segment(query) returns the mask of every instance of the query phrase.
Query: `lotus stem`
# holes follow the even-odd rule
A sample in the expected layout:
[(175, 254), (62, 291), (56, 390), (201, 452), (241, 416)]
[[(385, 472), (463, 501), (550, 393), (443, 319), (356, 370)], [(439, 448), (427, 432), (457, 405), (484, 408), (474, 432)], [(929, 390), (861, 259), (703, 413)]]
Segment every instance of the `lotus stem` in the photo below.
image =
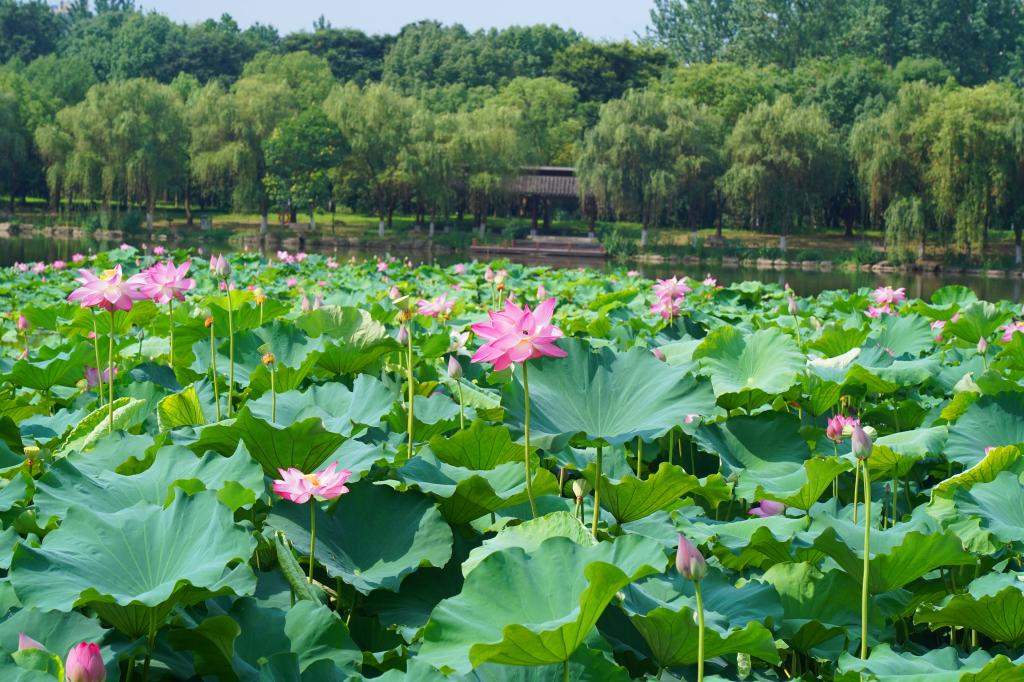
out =
[(414, 437), (414, 397), (415, 393), (413, 363), (413, 341), (412, 337), (413, 331), (411, 321), (408, 327), (407, 342), (407, 356), (408, 410), (407, 424), (408, 438), (408, 458), (413, 457)]
[(673, 463), (674, 447), (674, 427), (669, 433), (668, 459), (668, 463), (671, 465)]
[(232, 408), (234, 381), (234, 345), (233, 322), (233, 308), (230, 284), (227, 288), (227, 293), (228, 307), (227, 305), (228, 317), (229, 345), (229, 380), (228, 391), (227, 414), (230, 418), (232, 414)]
[(597, 536), (597, 529), (599, 518), (600, 502), (599, 498), (600, 480), (602, 475), (603, 455), (603, 448), (598, 444), (596, 456), (596, 470), (594, 484), (594, 495), (592, 523), (592, 534), (595, 539)]
[(460, 431), (465, 429), (463, 390), (461, 384), (461, 380), (456, 380), (458, 391), (459, 402), (460, 412)]
[(637, 442), (637, 462), (636, 464), (637, 478), (641, 479), (642, 468), (643, 448), (643, 442), (642, 438), (638, 437)]
[(868, 594), (870, 569), (871, 489), (870, 491), (871, 482), (867, 462), (863, 460), (862, 464), (864, 469), (863, 479), (865, 508), (864, 551), (861, 604), (861, 624), (862, 633), (860, 649), (860, 658), (863, 660), (867, 658), (868, 614)]
[(217, 376), (215, 341), (215, 331), (214, 324), (210, 323), (210, 345), (211, 367), (211, 371), (215, 401), (216, 417), (219, 422), (221, 419), (221, 412), (219, 400), (219, 392)]
[(312, 585), (315, 560), (315, 551), (316, 529), (315, 525), (316, 513), (316, 498), (311, 498), (309, 502), (310, 506), (311, 530), (308, 582)]
[(173, 331), (174, 327), (173, 316), (173, 296), (168, 302), (169, 341), (169, 345), (170, 349), (169, 354), (169, 365), (172, 371), (174, 370), (174, 335)]
[(891, 520), (890, 527), (894, 527), (897, 520), (897, 508), (898, 500), (897, 496), (898, 490), (898, 480), (894, 475), (891, 483), (892, 487), (892, 497)]
[(146, 655), (144, 660), (144, 664), (142, 678), (143, 682), (148, 682), (151, 661), (155, 646), (156, 628), (156, 616), (155, 611), (150, 611), (150, 623), (147, 641), (148, 646)]
[[(95, 313), (93, 315), (93, 342), (95, 358), (95, 364), (98, 373), (101, 373), (101, 365), (99, 349), (98, 330)], [(102, 408), (104, 401), (104, 384), (102, 380), (102, 375), (97, 383), (99, 403)]]
[(273, 363), (270, 369), (271, 411), (272, 422), (276, 422), (276, 388), (275, 384), (276, 370), (276, 363)]
[(530, 462), (530, 442), (529, 438), (530, 426), (530, 407), (528, 373), (528, 363), (524, 361), (522, 365), (523, 371), (524, 397), (525, 420), (524, 421), (524, 462), (526, 481), (526, 489), (530, 504), (532, 516), (535, 520), (538, 516), (538, 510), (532, 487), (532, 480)]
[[(112, 308), (110, 314), (110, 331), (108, 339), (108, 373), (109, 389), (108, 394), (109, 398), (108, 409), (108, 433), (112, 433), (113, 428), (114, 376), (114, 323), (115, 314)], [(99, 383), (103, 382), (102, 373), (98, 368), (99, 376)]]
[(704, 676), (705, 626), (705, 620), (701, 586), (701, 581), (697, 579), (694, 583), (698, 620), (698, 644), (697, 663), (698, 667), (697, 682), (703, 682)]
[(567, 659), (563, 661), (563, 682), (569, 682), (570, 678), (569, 660)]
[(855, 479), (853, 505), (853, 524), (856, 525), (858, 518), (858, 506), (859, 478), (860, 471), (859, 460), (858, 463), (855, 467)]
[(131, 682), (133, 678), (134, 669), (135, 663), (135, 656), (131, 655), (128, 660), (127, 670), (126, 671), (125, 682)]

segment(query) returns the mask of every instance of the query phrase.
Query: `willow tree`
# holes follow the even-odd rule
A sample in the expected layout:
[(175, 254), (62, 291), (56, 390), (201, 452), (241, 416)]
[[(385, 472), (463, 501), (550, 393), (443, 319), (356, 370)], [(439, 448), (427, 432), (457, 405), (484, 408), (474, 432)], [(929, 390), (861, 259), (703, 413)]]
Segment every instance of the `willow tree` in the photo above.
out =
[(1018, 177), (1019, 155), (1015, 133), (1024, 114), (1019, 93), (1012, 85), (992, 83), (981, 87), (949, 91), (931, 105), (921, 124), (929, 143), (929, 160), (926, 176), (939, 217), (952, 224), (955, 244), (968, 255), (984, 253), (989, 229), (1003, 222), (1008, 199), (1016, 189), (1014, 185)]
[(387, 85), (372, 84), (362, 88), (353, 83), (333, 88), (322, 106), (326, 114), (338, 127), (349, 146), (349, 152), (338, 170), (339, 179), (349, 192), (373, 197), (379, 221), (379, 232), (382, 236), (386, 225), (390, 227), (393, 214), (398, 204), (409, 192), (409, 176), (401, 161), (401, 154), (412, 141), (413, 122), (420, 105), (416, 100), (402, 95)]
[(28, 131), (22, 122), (17, 101), (13, 95), (0, 91), (0, 190), (8, 192), (10, 196), (10, 208), (13, 213), (15, 194), (19, 188), (18, 175), (20, 169), (27, 159), (30, 142)]
[(884, 222), (887, 246), (892, 255), (902, 255), (913, 242), (917, 241), (919, 258), (924, 255), (927, 223), (935, 213), (929, 197), (926, 174), (928, 159), (928, 141), (920, 122), (940, 93), (937, 89), (922, 82), (913, 82), (902, 87), (893, 101), (880, 114), (862, 119), (852, 127), (849, 144), (860, 190), (867, 202), (869, 219), (875, 226)]
[(456, 199), (456, 180), (458, 172), (457, 164), (452, 153), (452, 146), (457, 130), (457, 116), (450, 114), (435, 114), (421, 108), (413, 117), (411, 136), (411, 143), (402, 150), (399, 160), (403, 173), (409, 179), (410, 197), (416, 208), (417, 225), (429, 218), (429, 231), (432, 238), (438, 216), (447, 216), (454, 207)]
[(806, 218), (823, 214), (827, 200), (837, 191), (841, 177), (844, 159), (844, 150), (839, 138), (824, 112), (818, 106), (797, 106), (789, 96), (783, 96), (771, 104), (763, 103), (741, 116), (725, 142), (730, 166), (721, 179), (720, 185), (734, 213), (740, 215), (746, 213), (750, 223), (764, 227), (776, 226), (780, 231), (780, 248), (785, 249), (785, 235), (789, 228), (801, 229)]
[(651, 228), (664, 221), (666, 215), (699, 186), (710, 192), (719, 168), (717, 152), (721, 138), (721, 121), (705, 108), (685, 99), (673, 99), (652, 91), (630, 91), (620, 100), (610, 101), (601, 107), (598, 122), (585, 136), (577, 161), (581, 194), (595, 196), (601, 209), (615, 212), (620, 218), (636, 219), (642, 224), (641, 245), (646, 246)]
[(171, 88), (148, 79), (132, 79), (93, 86), (81, 103), (58, 112), (55, 125), (70, 139), (70, 151), (63, 159), (63, 185), (72, 191), (102, 198), (107, 209), (114, 200), (129, 202), (137, 200), (145, 203), (148, 227), (152, 229), (156, 198), (162, 192), (172, 190), (185, 179), (187, 135), (180, 99)]

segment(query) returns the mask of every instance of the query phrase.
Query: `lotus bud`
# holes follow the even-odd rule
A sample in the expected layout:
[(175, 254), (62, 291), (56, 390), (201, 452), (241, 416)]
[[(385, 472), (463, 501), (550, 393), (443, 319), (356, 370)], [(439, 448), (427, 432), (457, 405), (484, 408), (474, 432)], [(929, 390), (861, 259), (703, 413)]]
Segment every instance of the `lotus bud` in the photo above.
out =
[(542, 300), (546, 298), (546, 291), (544, 286), (541, 284), (537, 287), (536, 297), (538, 300)]
[(91, 643), (82, 642), (72, 648), (67, 657), (65, 665), (66, 682), (104, 682), (106, 678), (106, 669), (98, 645)]
[(274, 354), (270, 352), (266, 352), (262, 357), (262, 364), (268, 366), (272, 365), (276, 362), (276, 358)]
[(211, 315), (206, 317), (204, 321), (204, 327), (209, 328), (213, 327), (214, 323), (214, 317)]
[(393, 302), (401, 297), (401, 293), (397, 286), (392, 286), (388, 292), (388, 296)]
[(397, 337), (398, 343), (403, 345), (407, 343), (409, 337), (407, 327), (404, 325), (402, 325), (399, 330)]
[(591, 489), (590, 483), (584, 479), (574, 479), (572, 482), (572, 490), (577, 503), (581, 503), (583, 499)]
[(211, 254), (209, 265), (211, 273), (221, 279), (226, 279), (231, 273), (230, 265), (222, 255), (212, 256)]
[(45, 650), (45, 646), (23, 633), (19, 633), (18, 638), (18, 651), (22, 651), (34, 649)]
[(983, 337), (981, 337), (978, 342), (977, 346), (977, 350), (979, 354), (985, 354), (987, 350), (988, 345), (986, 339)]
[(301, 302), (301, 308), (302, 312), (306, 313), (310, 312), (311, 308), (311, 303), (308, 297), (304, 295)]
[(798, 312), (798, 307), (796, 301), (791, 295), (788, 300), (788, 310), (789, 314), (795, 316)]
[(702, 579), (707, 573), (707, 567), (705, 559), (696, 546), (691, 543), (686, 537), (680, 534), (676, 558), (676, 568), (679, 574), (683, 577), (696, 582)]
[(19, 331), (27, 331), (31, 326), (29, 321), (27, 317), (23, 314), (19, 314), (16, 323), (16, 329)]
[(853, 428), (852, 433), (852, 449), (853, 453), (857, 459), (864, 460), (868, 459), (871, 454), (873, 446), (871, 439), (858, 422)]
[(748, 515), (764, 518), (775, 516), (782, 514), (786, 508), (783, 503), (771, 500), (762, 500), (756, 505), (751, 507), (748, 511)]
[(323, 295), (319, 293), (315, 295), (313, 302), (313, 309), (320, 309), (323, 305)]
[(845, 418), (841, 415), (836, 415), (827, 421), (826, 436), (831, 440), (837, 442), (843, 438), (845, 425)]
[(447, 372), (450, 378), (457, 381), (463, 377), (463, 370), (461, 365), (453, 354), (448, 357)]
[(652, 353), (657, 359), (663, 362), (666, 362), (666, 357), (663, 351), (659, 348), (653, 348)]

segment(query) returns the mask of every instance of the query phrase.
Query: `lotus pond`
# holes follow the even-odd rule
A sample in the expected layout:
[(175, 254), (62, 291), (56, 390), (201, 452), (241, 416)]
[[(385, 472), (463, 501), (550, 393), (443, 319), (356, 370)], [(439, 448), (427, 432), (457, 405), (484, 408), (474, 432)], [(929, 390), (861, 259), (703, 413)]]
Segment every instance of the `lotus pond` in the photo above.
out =
[(0, 274), (3, 323), (0, 392), (0, 679), (300, 681), (361, 680), (1024, 680), (1024, 333), (1015, 304), (982, 301), (963, 286), (947, 286), (923, 301), (886, 287), (803, 296), (773, 284), (670, 279), (655, 283), (625, 271), (551, 270), (507, 264), (412, 267), (397, 261), (336, 262), (326, 257), (236, 255), (183, 267), (186, 251), (150, 256), (129, 247), (70, 262), (6, 268)]

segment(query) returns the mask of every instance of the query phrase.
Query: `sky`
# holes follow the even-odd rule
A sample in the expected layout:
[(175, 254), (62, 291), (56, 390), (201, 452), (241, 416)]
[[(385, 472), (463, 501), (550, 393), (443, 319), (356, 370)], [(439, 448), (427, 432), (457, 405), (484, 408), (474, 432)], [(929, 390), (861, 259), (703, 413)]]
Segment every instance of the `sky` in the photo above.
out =
[(549, 23), (572, 28), (592, 38), (617, 40), (632, 38), (638, 33), (642, 34), (648, 22), (652, 0), (343, 0), (332, 2), (312, 0), (251, 0), (247, 1), (205, 0), (142, 0), (135, 5), (165, 14), (175, 20), (192, 23), (230, 13), (243, 28), (255, 22), (274, 25), (283, 35), (297, 30), (310, 30), (315, 19), (322, 14), (335, 28), (352, 27), (371, 33), (395, 33), (402, 25), (423, 19), (435, 19), (447, 23), (461, 23), (470, 29)]

